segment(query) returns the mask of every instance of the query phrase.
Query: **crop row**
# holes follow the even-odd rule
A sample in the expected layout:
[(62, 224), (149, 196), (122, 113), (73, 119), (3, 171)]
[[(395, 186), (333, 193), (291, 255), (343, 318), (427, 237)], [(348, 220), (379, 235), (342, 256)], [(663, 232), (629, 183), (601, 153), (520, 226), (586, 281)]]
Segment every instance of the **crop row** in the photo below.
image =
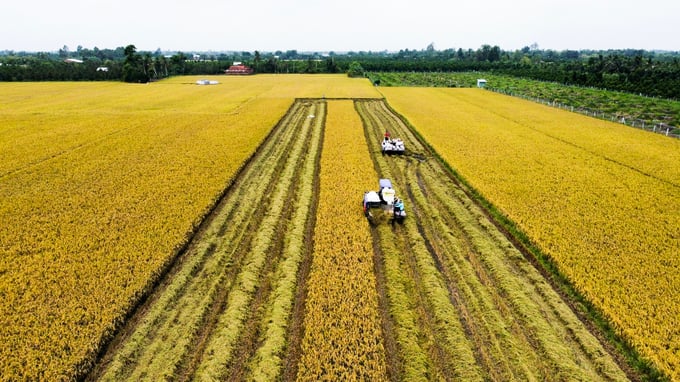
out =
[(148, 294), (224, 191), (235, 174), (286, 111), (295, 97), (317, 97), (376, 96), (369, 83), (339, 75), (318, 77), (300, 76), (223, 77), (217, 86), (196, 86), (194, 77), (182, 77), (143, 86), (115, 83), (28, 83), (0, 84), (0, 294), (0, 375), (12, 379), (68, 379), (83, 375), (90, 369), (94, 357), (144, 295)]
[(633, 129), (555, 110), (512, 98), (478, 90), (432, 89), (391, 89), (382, 89), (391, 104), (405, 116), (458, 173), (514, 222), (542, 252), (548, 255), (583, 295), (600, 309), (623, 337), (630, 341), (644, 356), (673, 378), (677, 378), (679, 325), (678, 282), (680, 238), (675, 227), (680, 226), (680, 208), (669, 195), (677, 193), (679, 175), (676, 168), (680, 143)]
[[(15, 134), (17, 141), (9, 140), (3, 135), (2, 146), (24, 141), (49, 142), (50, 132), (60, 132), (67, 126), (71, 127), (65, 134), (76, 138), (41, 160), (39, 145), (34, 153), (25, 152), (0, 179), (0, 289), (0, 374), (9, 378), (61, 379), (86, 372), (103, 340), (110, 336), (142, 294), (146, 293), (204, 215), (247, 157), (252, 154), (271, 128), (284, 113), (289, 101), (253, 99), (242, 110), (243, 115), (214, 114), (194, 115), (179, 113), (164, 115), (154, 113), (108, 114), (94, 119), (87, 111), (66, 116), (43, 105), (36, 108), (52, 117), (39, 129), (3, 126), (3, 134)], [(8, 110), (1, 118), (16, 119), (20, 110)]]
[[(446, 286), (442, 281), (437, 270), (437, 265), (430, 255), (426, 242), (419, 232), (414, 201), (408, 190), (397, 164), (403, 164), (415, 169), (418, 159), (405, 157), (392, 160), (374, 155), (376, 168), (381, 177), (391, 179), (398, 192), (397, 196), (406, 200), (409, 217), (402, 227), (391, 228), (384, 224), (378, 226), (378, 236), (383, 258), (390, 313), (397, 319), (394, 324), (396, 339), (402, 350), (400, 372), (404, 380), (450, 379), (471, 380), (483, 380), (481, 371), (476, 363), (471, 344), (467, 338), (457, 310), (451, 300)], [(386, 115), (383, 103), (379, 100), (368, 103), (357, 102), (357, 109), (364, 122), (367, 140), (372, 148), (379, 147), (383, 130), (389, 131), (392, 135), (403, 139), (410, 150), (414, 150), (413, 141), (403, 134), (407, 131), (398, 126), (393, 115)]]
[(376, 289), (376, 281), (373, 271), (373, 257), (371, 236), (360, 208), (361, 195), (378, 181), (370, 163), (370, 159), (360, 121), (353, 107), (352, 101), (331, 101), (328, 106), (319, 176), (320, 187), (314, 239), (313, 257), (307, 287), (304, 327), (298, 375), (298, 380), (383, 380), (387, 379), (385, 356)]

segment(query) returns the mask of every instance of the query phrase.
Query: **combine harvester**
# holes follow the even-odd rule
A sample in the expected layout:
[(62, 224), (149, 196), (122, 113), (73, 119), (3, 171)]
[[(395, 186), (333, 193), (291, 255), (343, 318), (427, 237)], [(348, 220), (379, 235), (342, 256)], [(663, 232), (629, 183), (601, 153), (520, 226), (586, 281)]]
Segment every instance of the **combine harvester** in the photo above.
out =
[(405, 154), (405, 149), (404, 142), (400, 138), (396, 138), (392, 139), (390, 134), (388, 131), (384, 133), (384, 138), (381, 143), (382, 154)]
[[(397, 222), (402, 223), (406, 215), (403, 201), (397, 197), (395, 192), (389, 179), (379, 179), (379, 191), (368, 191), (364, 193), (363, 202), (363, 210), (366, 217), (371, 223), (376, 224), (380, 222), (383, 217), (390, 218), (392, 223)], [(380, 212), (374, 214), (371, 210), (380, 210)]]

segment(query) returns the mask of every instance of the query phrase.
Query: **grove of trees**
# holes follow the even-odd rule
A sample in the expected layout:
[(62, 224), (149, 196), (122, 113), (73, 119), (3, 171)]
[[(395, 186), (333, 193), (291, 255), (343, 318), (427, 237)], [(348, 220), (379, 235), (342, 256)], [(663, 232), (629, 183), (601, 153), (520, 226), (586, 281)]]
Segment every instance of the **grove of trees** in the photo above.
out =
[(497, 46), (485, 45), (476, 50), (452, 49), (436, 50), (431, 43), (425, 50), (401, 50), (397, 52), (349, 52), (337, 53), (299, 52), (295, 50), (268, 52), (234, 52), (187, 54), (182, 52), (138, 51), (134, 45), (112, 49), (84, 48), (80, 46), (73, 52), (66, 45), (57, 52), (24, 52), (0, 51), (0, 81), (64, 81), (121, 80), (131, 82), (145, 82), (176, 75), (219, 75), (237, 60), (253, 68), (256, 73), (347, 73), (353, 76), (361, 76), (365, 72), (453, 72), (484, 71), (524, 78), (628, 92), (672, 99), (680, 99), (680, 52), (656, 52), (640, 50), (576, 51), (541, 50), (535, 44), (515, 51), (506, 51)]

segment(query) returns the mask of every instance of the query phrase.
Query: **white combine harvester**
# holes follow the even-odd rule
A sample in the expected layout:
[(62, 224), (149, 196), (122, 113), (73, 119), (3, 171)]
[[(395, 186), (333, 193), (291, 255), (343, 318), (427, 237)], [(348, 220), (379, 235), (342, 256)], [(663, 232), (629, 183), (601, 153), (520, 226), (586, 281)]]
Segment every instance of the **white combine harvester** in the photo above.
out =
[[(368, 191), (364, 193), (363, 204), (363, 210), (366, 217), (373, 223), (377, 223), (379, 216), (387, 216), (391, 218), (393, 222), (402, 222), (406, 216), (403, 201), (396, 197), (396, 193), (389, 179), (379, 179), (379, 191)], [(374, 214), (372, 210), (380, 209), (383, 212), (379, 215)]]
[(383, 139), (381, 143), (382, 154), (404, 154), (405, 150), (404, 142), (399, 138), (392, 138), (390, 132), (386, 131)]
[(399, 138), (395, 138), (393, 139), (386, 135), (383, 140), (381, 144), (382, 152), (384, 154), (404, 154), (405, 150), (404, 142)]

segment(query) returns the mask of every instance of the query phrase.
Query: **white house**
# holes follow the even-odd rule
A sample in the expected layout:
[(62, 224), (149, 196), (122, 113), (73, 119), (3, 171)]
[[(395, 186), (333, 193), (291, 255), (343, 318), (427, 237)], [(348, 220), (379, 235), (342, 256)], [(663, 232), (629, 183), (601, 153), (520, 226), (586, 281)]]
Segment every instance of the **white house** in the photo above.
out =
[(486, 86), (487, 80), (485, 79), (477, 79), (477, 87), (480, 88), (484, 88)]

